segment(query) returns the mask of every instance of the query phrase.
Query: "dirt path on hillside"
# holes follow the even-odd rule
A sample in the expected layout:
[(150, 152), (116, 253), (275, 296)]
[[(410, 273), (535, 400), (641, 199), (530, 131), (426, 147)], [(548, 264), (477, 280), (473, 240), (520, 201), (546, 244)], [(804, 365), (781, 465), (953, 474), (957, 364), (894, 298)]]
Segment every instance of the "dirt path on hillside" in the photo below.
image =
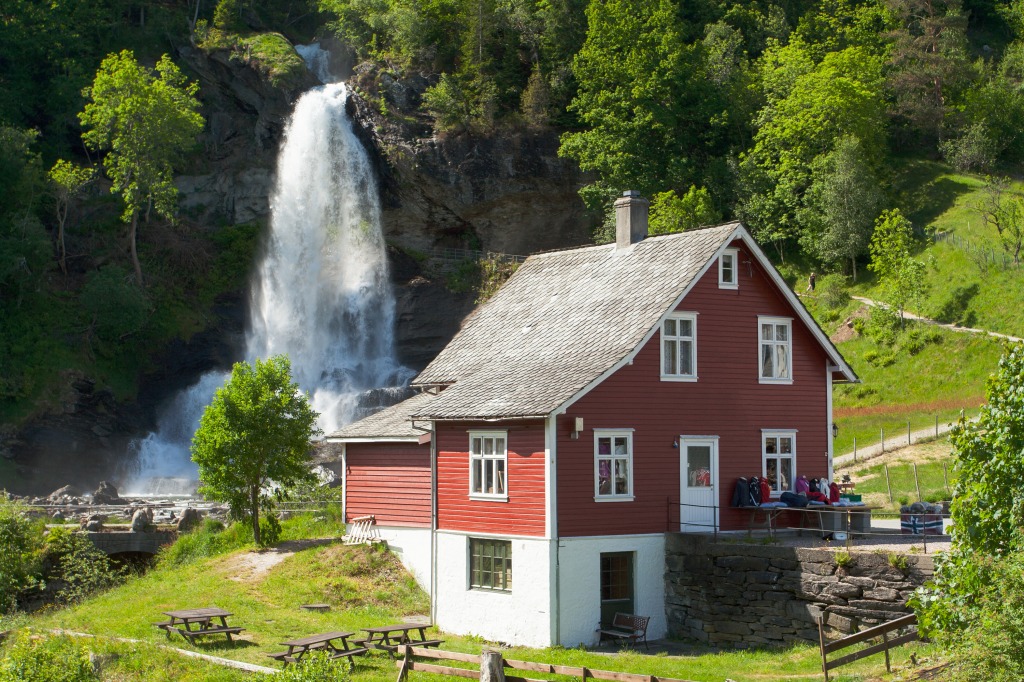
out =
[[(933, 319), (921, 316), (905, 310), (903, 314), (905, 318), (944, 328), (956, 332), (980, 335), (986, 335), (1015, 342), (1023, 342), (1024, 338), (1014, 336), (978, 328), (966, 327), (948, 323), (944, 323)], [(885, 303), (860, 296), (851, 296), (851, 298), (868, 306), (873, 307), (886, 307)]]
[(259, 579), (267, 573), (274, 567), (299, 551), (306, 548), (330, 544), (340, 540), (333, 538), (315, 539), (280, 542), (277, 546), (260, 550), (254, 550), (236, 555), (227, 559), (221, 564), (220, 569), (226, 573), (228, 578), (237, 582), (249, 582)]

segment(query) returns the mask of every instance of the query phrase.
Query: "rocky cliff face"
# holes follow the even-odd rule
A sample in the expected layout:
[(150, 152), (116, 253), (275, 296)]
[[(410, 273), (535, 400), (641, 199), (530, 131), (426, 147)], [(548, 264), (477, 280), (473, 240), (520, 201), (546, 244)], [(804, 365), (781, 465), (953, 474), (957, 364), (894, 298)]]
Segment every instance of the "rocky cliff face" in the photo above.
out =
[[(436, 247), (451, 247), (522, 255), (587, 242), (591, 223), (576, 192), (584, 180), (577, 168), (557, 156), (557, 135), (551, 131), (516, 131), (483, 137), (468, 134), (435, 137), (428, 122), (414, 112), (428, 81), (415, 76), (400, 82), (366, 64), (353, 69), (343, 49), (336, 49), (335, 71), (349, 76), (353, 88), (376, 101), (385, 101), (400, 117), (385, 117), (358, 94), (349, 99), (349, 110), (379, 172), (396, 307), (398, 357), (404, 364), (420, 370), (442, 349), (474, 307), (474, 293), (450, 291), (429, 257)], [(44, 416), (16, 434), (0, 434), (0, 454), (18, 463), (24, 479), (21, 492), (44, 493), (68, 481), (87, 488), (116, 475), (118, 460), (131, 438), (152, 428), (158, 405), (210, 369), (229, 366), (240, 350), (248, 297), (240, 292), (223, 298), (207, 330), (157, 353), (159, 370), (144, 378), (136, 405), (120, 405), (82, 377), (69, 377), (64, 413)], [(304, 90), (318, 85), (315, 76), (286, 88), (273, 88), (258, 71), (224, 50), (209, 52), (183, 47), (177, 56), (199, 83), (207, 125), (195, 170), (176, 179), (182, 212), (196, 225), (212, 230), (219, 224), (266, 223), (278, 146), (293, 103)], [(80, 471), (79, 480), (71, 481), (68, 470)]]

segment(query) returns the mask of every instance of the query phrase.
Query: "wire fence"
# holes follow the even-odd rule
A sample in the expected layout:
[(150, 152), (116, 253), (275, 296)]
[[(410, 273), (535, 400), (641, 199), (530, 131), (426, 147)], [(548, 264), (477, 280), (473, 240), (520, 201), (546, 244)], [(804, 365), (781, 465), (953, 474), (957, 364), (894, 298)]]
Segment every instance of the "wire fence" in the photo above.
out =
[(430, 263), (442, 272), (454, 269), (467, 262), (478, 262), (486, 260), (493, 260), (509, 262), (520, 264), (526, 260), (527, 256), (480, 250), (457, 248), (436, 247), (431, 249), (429, 256)]
[(973, 242), (952, 232), (936, 232), (933, 236), (935, 243), (945, 242), (960, 250), (964, 251), (984, 264), (1000, 267), (1005, 270), (1011, 269), (1020, 270), (1020, 264), (1014, 262), (1013, 258), (1004, 252), (999, 252)]

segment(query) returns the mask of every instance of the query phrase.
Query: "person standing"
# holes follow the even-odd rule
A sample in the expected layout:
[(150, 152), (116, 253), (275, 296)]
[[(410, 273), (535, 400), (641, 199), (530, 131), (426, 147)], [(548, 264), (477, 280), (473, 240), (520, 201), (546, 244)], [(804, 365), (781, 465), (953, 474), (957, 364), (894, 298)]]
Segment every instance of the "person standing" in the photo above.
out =
[(814, 292), (815, 288), (816, 280), (816, 273), (812, 271), (809, 276), (808, 285), (806, 291), (810, 292)]

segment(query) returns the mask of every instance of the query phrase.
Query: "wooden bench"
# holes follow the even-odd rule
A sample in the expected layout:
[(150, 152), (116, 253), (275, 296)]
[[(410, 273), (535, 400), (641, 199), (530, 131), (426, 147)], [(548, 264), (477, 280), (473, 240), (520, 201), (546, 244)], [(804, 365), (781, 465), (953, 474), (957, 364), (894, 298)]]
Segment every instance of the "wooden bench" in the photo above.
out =
[(211, 627), (202, 629), (190, 630), (180, 627), (173, 628), (192, 643), (196, 637), (220, 634), (225, 634), (228, 641), (233, 644), (232, 635), (237, 635), (245, 630), (241, 627)]
[(641, 640), (649, 650), (646, 633), (650, 617), (620, 613), (615, 613), (610, 629), (599, 629), (601, 639), (607, 638), (617, 640), (626, 640), (633, 644)]

